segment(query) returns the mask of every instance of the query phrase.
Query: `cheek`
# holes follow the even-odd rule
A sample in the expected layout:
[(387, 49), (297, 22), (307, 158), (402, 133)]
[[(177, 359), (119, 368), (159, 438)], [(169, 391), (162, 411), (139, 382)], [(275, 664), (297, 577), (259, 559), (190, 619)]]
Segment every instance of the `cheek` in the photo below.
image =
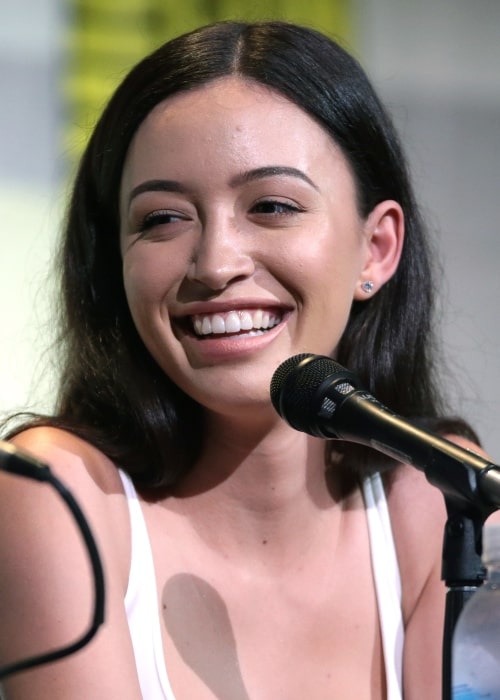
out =
[(123, 273), (125, 293), (130, 311), (135, 324), (140, 333), (143, 325), (143, 318), (153, 302), (158, 290), (151, 286), (150, 280), (138, 269), (133, 265), (124, 265)]
[(310, 238), (306, 245), (289, 246), (286, 253), (283, 257), (283, 271), (288, 270), (289, 278), (319, 305), (327, 304), (329, 299), (337, 298), (339, 302), (342, 300), (351, 301), (363, 264), (363, 253), (361, 241), (356, 237), (346, 240), (347, 236), (335, 238), (317, 235)]
[(167, 261), (165, 253), (157, 248), (138, 247), (126, 252), (123, 259), (123, 276), (125, 289), (129, 303), (143, 301), (147, 303), (161, 300), (175, 284), (176, 272), (171, 263), (174, 257)]
[(318, 236), (311, 244), (303, 247), (301, 251), (291, 251), (290, 261), (295, 260), (292, 275), (287, 277), (302, 310), (298, 317), (301, 330), (307, 337), (308, 351), (314, 346), (314, 351), (329, 355), (334, 353), (347, 324), (352, 306), (354, 296), (363, 262), (363, 248), (358, 236), (342, 237)]
[(138, 258), (124, 259), (123, 270), (124, 287), (128, 305), (133, 322), (138, 333), (150, 354), (168, 374), (167, 368), (163, 366), (167, 354), (165, 348), (171, 348), (173, 341), (173, 331), (171, 327), (165, 300), (168, 290), (168, 285), (161, 271), (160, 266), (145, 265)]
[(159, 322), (164, 314), (162, 311), (164, 302), (172, 285), (172, 281), (166, 267), (158, 256), (145, 255), (135, 250), (133, 254), (126, 254), (123, 261), (123, 278), (126, 297), (131, 314), (138, 331), (145, 341), (157, 318)]

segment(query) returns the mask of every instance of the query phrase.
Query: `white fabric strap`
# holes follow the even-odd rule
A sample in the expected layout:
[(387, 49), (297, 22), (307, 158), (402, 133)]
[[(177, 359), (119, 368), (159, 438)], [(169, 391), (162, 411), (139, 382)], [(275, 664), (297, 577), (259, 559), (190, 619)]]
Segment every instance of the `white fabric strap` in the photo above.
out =
[(129, 476), (120, 471), (120, 475), (128, 502), (131, 528), (131, 562), (129, 582), (125, 598), (125, 605), (134, 652), (138, 676), (143, 700), (175, 700), (166, 670), (164, 656), (159, 617), (159, 605), (152, 551), (144, 517), (135, 488)]
[(377, 473), (363, 482), (362, 487), (367, 515), (372, 565), (379, 611), (387, 687), (387, 700), (402, 700), (402, 673), (404, 634), (401, 600), (401, 580), (386, 498), (380, 474)]

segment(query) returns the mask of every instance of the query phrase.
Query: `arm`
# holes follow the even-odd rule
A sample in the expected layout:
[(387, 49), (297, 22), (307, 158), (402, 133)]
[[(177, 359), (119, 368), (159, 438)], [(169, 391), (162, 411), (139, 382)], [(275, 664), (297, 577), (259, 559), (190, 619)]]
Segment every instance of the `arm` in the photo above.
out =
[[(441, 579), (442, 549), (447, 515), (444, 498), (439, 489), (429, 484), (424, 474), (413, 467), (403, 466), (391, 477), (388, 498), (403, 586), (403, 612), (405, 624), (405, 643), (403, 673), (405, 700), (417, 700), (422, 697), (439, 700), (442, 696), (442, 663), (446, 585)], [(462, 437), (447, 436), (462, 447), (476, 451), (484, 457), (489, 458), (479, 447)], [(489, 521), (500, 521), (499, 511), (490, 516)]]
[(401, 575), (403, 596), (402, 601), (405, 635), (403, 666), (403, 684), (405, 700), (440, 700), (442, 680), (442, 648), (446, 587), (441, 579), (442, 547), (446, 514), (444, 499), (440, 491), (428, 483), (424, 474), (411, 466), (402, 466), (391, 478), (388, 494), (388, 501)]
[[(123, 602), (128, 578), (130, 536), (125, 502), (117, 470), (105, 457), (81, 440), (58, 430), (39, 428), (19, 435), (14, 444), (50, 466), (52, 471), (73, 493), (88, 520), (99, 549), (105, 572), (106, 594), (105, 623), (88, 645), (75, 654), (52, 664), (17, 674), (5, 680), (3, 690), (6, 700), (37, 700), (42, 697), (58, 700), (102, 700), (114, 697), (129, 700), (137, 700), (141, 698)], [(93, 605), (93, 583), (85, 549), (68, 511), (58, 495), (47, 485), (12, 475), (0, 474), (0, 641), (0, 663), (4, 664), (66, 644), (79, 636), (88, 625)]]

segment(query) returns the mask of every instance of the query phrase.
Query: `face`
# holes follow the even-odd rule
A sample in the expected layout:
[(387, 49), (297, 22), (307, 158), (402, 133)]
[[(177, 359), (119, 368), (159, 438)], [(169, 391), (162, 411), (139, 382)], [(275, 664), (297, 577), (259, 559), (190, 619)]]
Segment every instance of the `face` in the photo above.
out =
[(177, 95), (159, 104), (140, 126), (129, 149), (123, 173), (121, 193), (121, 243), (125, 288), (132, 316), (143, 341), (160, 366), (186, 392), (211, 410), (232, 412), (238, 404), (269, 403), (269, 385), (273, 372), (282, 361), (300, 352), (333, 355), (347, 321), (352, 302), (365, 262), (368, 242), (356, 207), (354, 182), (344, 157), (325, 131), (296, 105), (265, 87), (233, 78), (226, 78), (189, 93)]

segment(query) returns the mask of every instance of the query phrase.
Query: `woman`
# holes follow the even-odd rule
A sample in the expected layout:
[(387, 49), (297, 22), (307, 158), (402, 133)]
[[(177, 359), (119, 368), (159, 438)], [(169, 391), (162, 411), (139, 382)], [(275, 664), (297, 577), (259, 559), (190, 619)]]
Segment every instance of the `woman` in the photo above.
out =
[[(95, 533), (106, 572), (106, 624), (89, 646), (65, 661), (12, 677), (5, 685), (8, 700), (100, 698), (292, 699), (365, 698), (439, 698), (444, 587), (439, 577), (445, 513), (442, 496), (419, 472), (359, 446), (326, 443), (293, 430), (280, 419), (270, 404), (269, 383), (279, 363), (300, 352), (330, 355), (359, 375), (373, 394), (397, 412), (446, 433), (469, 435), (460, 421), (446, 421), (433, 379), (431, 320), (433, 294), (428, 246), (395, 132), (361, 68), (340, 47), (315, 31), (277, 22), (252, 24), (229, 22), (207, 27), (169, 42), (139, 64), (117, 90), (96, 127), (80, 166), (69, 210), (62, 256), (64, 364), (57, 415), (28, 424), (12, 438), (15, 445), (46, 461), (76, 495)], [(77, 636), (88, 616), (92, 586), (77, 543), (54, 502), (36, 486), (3, 478), (0, 514), (2, 590), (0, 658), (13, 659)], [(36, 614), (21, 613), (27, 603), (36, 604)]]

